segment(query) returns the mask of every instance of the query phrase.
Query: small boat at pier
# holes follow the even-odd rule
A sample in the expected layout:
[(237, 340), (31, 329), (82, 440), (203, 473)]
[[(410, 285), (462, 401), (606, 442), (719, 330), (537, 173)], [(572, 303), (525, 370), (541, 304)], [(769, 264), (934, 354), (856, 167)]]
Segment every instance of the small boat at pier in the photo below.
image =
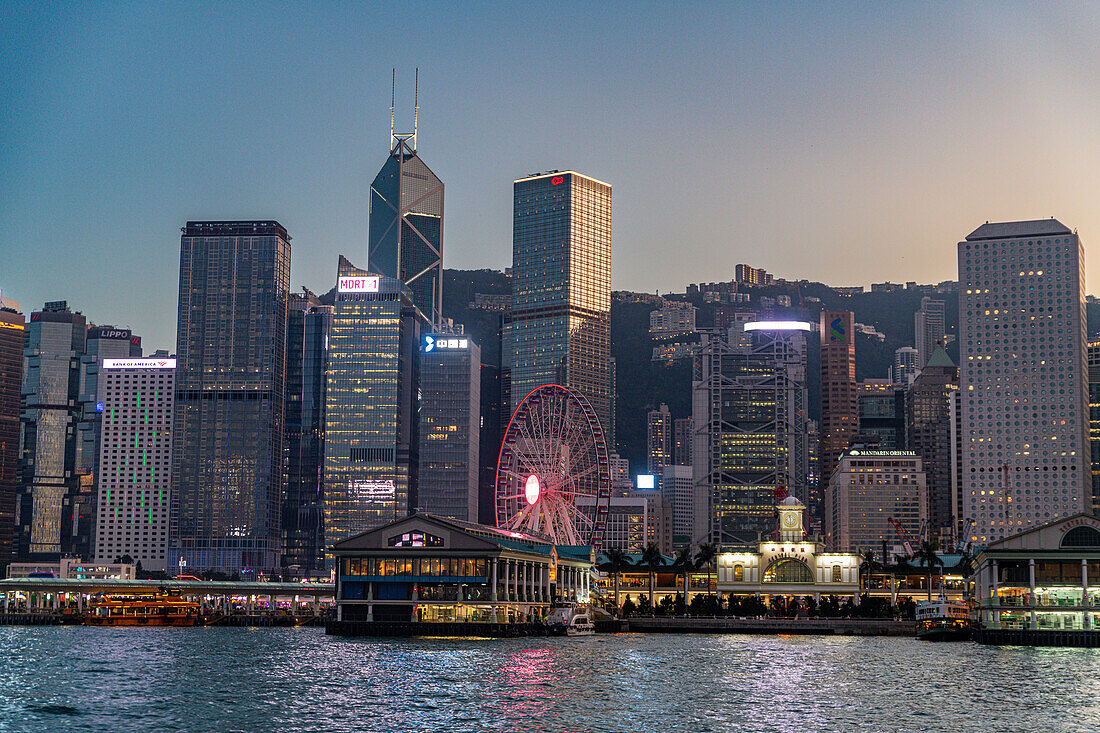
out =
[(91, 600), (89, 612), (82, 621), (87, 625), (116, 626), (181, 626), (190, 627), (203, 625), (200, 604), (182, 599), (178, 591), (162, 590), (152, 593), (130, 594), (100, 594)]

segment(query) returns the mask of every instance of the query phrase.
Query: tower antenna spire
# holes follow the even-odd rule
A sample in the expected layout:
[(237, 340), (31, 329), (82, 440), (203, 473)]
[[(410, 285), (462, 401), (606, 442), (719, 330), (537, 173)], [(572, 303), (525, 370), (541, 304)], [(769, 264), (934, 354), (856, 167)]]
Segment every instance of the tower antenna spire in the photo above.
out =
[(414, 152), (417, 148), (417, 137), (418, 105), (418, 76), (419, 68), (416, 67), (414, 79), (414, 126), (412, 139)]
[(390, 145), (392, 149), (394, 142), (394, 121), (395, 99), (396, 73), (395, 66), (392, 70), (391, 93), (391, 105), (390, 109), (391, 113), (391, 134)]

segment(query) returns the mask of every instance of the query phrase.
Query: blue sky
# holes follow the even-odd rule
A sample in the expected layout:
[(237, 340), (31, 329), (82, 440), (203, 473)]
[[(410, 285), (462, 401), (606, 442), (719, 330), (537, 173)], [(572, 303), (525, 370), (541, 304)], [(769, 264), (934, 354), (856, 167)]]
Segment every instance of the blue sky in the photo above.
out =
[[(398, 127), (411, 125), (413, 68), (421, 67), (420, 153), (446, 184), (445, 266), (504, 268), (511, 260), (511, 181), (527, 172), (572, 168), (613, 184), (614, 287), (639, 290), (680, 290), (688, 282), (729, 279), (738, 261), (834, 284), (955, 278), (955, 244), (983, 221), (1056, 217), (1081, 233), (1087, 251), (1100, 239), (1100, 80), (1099, 10), (1089, 5), (934, 4), (534, 3), (406, 3), (398, 4), (6, 3), (0, 11), (0, 288), (30, 311), (48, 300), (65, 299), (95, 322), (133, 327), (151, 348), (174, 347), (179, 228), (187, 219), (278, 219), (293, 235), (292, 284), (324, 291), (334, 279), (338, 253), (365, 265), (369, 183), (387, 154), (391, 67), (398, 68)], [(1087, 254), (1090, 284), (1100, 278), (1100, 259)]]

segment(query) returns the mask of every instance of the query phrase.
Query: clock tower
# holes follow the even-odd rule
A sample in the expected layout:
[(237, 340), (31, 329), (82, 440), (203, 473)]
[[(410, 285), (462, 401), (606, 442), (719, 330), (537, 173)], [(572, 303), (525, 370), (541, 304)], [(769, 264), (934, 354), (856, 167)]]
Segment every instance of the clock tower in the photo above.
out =
[(792, 496), (785, 499), (778, 505), (779, 521), (779, 538), (781, 542), (802, 542), (804, 536), (803, 519), (805, 507), (798, 499)]

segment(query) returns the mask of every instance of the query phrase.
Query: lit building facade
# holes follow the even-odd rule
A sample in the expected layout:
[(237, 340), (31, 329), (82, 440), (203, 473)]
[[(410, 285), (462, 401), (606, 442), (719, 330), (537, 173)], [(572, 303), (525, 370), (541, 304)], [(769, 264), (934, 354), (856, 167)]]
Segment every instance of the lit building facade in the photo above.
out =
[(55, 559), (73, 552), (72, 533), (73, 501), (81, 496), (81, 480), (76, 471), (77, 431), (81, 410), (79, 401), (80, 359), (84, 352), (87, 324), (84, 316), (71, 311), (65, 301), (54, 301), (32, 314), (26, 329), (22, 383), (23, 400), (20, 421), (20, 493), (17, 500), (15, 524), (15, 558), (24, 561)]
[(695, 539), (693, 535), (694, 511), (694, 498), (695, 484), (693, 467), (688, 465), (674, 465), (665, 467), (662, 477), (661, 493), (668, 504), (672, 513), (671, 528), (673, 546), (678, 547), (693, 543)]
[(851, 440), (858, 430), (858, 404), (855, 372), (854, 313), (850, 311), (823, 311), (820, 318), (821, 358), (821, 418), (819, 426), (819, 451), (820, 481), (826, 487), (841, 454), (848, 449)]
[(907, 393), (907, 411), (908, 447), (921, 457), (926, 479), (928, 498), (928, 517), (933, 537), (937, 532), (957, 538), (959, 528), (956, 520), (958, 513), (956, 464), (958, 445), (955, 407), (958, 391), (958, 369), (941, 346), (937, 346)]
[(907, 388), (920, 372), (919, 357), (918, 351), (912, 347), (905, 346), (895, 350), (894, 362), (891, 375), (893, 382), (903, 388)]
[(678, 418), (673, 421), (673, 464), (683, 466), (691, 466), (693, 462), (692, 452), (693, 434), (693, 420), (690, 416), (686, 418)]
[(323, 494), (321, 484), (324, 453), (324, 415), (328, 346), (334, 308), (324, 304), (310, 291), (290, 295), (288, 308), (286, 397), (285, 416), (286, 485), (282, 503), (281, 529), (282, 537), (282, 565), (306, 575), (324, 569)]
[(981, 545), (1091, 508), (1091, 453), (1088, 436), (1088, 397), (1083, 252), (1079, 237), (1055, 219), (982, 225), (959, 244), (960, 384), (962, 407), (962, 513), (971, 541)]
[(477, 523), (479, 515), (479, 481), (481, 357), (480, 347), (465, 333), (436, 333), (422, 336), (419, 359), (419, 437), (418, 510), (429, 514)]
[(414, 303), (431, 323), (439, 323), (441, 314), (443, 278), (442, 252), (444, 185), (417, 154), (415, 135), (392, 135), (390, 154), (371, 185), (368, 270), (401, 281), (409, 287)]
[(93, 562), (113, 563), (117, 558), (128, 555), (146, 570), (168, 570), (168, 537), (171, 484), (172, 435), (176, 360), (168, 357), (147, 358), (110, 358), (101, 360), (97, 377), (101, 419), (100, 457), (97, 463), (97, 510)]
[(398, 280), (361, 271), (344, 258), (339, 258), (337, 295), (330, 335), (325, 410), (325, 434), (323, 480), (326, 548), (351, 536), (408, 515), (417, 502), (418, 439), (416, 415), (417, 366), (422, 316), (413, 301), (411, 290)]
[(750, 322), (739, 336), (733, 328), (728, 339), (719, 334), (704, 334), (704, 343), (694, 363), (693, 387), (695, 518), (692, 534), (696, 543), (703, 537), (718, 545), (748, 544), (775, 530), (775, 498), (778, 492), (805, 491), (809, 476), (806, 362), (806, 336), (813, 324), (790, 322)]
[(650, 324), (649, 331), (651, 336), (655, 338), (670, 338), (686, 334), (693, 334), (695, 330), (696, 309), (690, 302), (676, 301), (669, 301), (649, 314)]
[(764, 539), (749, 547), (719, 554), (717, 560), (717, 588), (720, 593), (731, 596), (760, 595), (766, 603), (774, 596), (813, 597), (819, 602), (822, 596), (851, 596), (854, 600), (859, 594), (859, 556), (849, 552), (829, 552), (821, 541), (808, 539), (804, 521), (806, 509), (797, 498), (790, 496), (778, 504), (778, 536)]
[(25, 328), (25, 319), (16, 301), (0, 297), (0, 566), (4, 565), (12, 558), (15, 521), (15, 510), (19, 484), (18, 471), (20, 427), (20, 407), (23, 369), (23, 355)]
[(532, 176), (514, 181), (513, 256), (513, 304), (506, 330), (510, 371), (511, 411), (533, 389), (550, 382), (577, 389), (587, 397), (605, 431), (611, 431), (612, 377), (610, 338), (611, 269), (611, 186), (570, 170)]
[(672, 464), (672, 417), (666, 404), (662, 404), (658, 410), (652, 410), (647, 413), (647, 472), (659, 476), (663, 466)]
[(287, 317), (290, 271), (290, 239), (284, 227), (273, 221), (191, 222), (184, 227), (181, 238), (172, 488), (169, 530), (169, 566), (182, 560), (193, 572), (210, 571), (231, 574), (278, 569), (281, 549), (280, 517), (283, 488), (283, 443)]
[(880, 552), (884, 542), (891, 545), (900, 540), (890, 519), (897, 521), (913, 539), (917, 538), (927, 518), (927, 488), (921, 458), (912, 451), (886, 450), (870, 450), (854, 448), (842, 455), (828, 487), (825, 517), (826, 541), (833, 550), (859, 552), (868, 550)]
[(1092, 511), (1094, 515), (1100, 516), (1100, 341), (1090, 341), (1088, 345), (1089, 421), (1091, 485), (1092, 493)]

